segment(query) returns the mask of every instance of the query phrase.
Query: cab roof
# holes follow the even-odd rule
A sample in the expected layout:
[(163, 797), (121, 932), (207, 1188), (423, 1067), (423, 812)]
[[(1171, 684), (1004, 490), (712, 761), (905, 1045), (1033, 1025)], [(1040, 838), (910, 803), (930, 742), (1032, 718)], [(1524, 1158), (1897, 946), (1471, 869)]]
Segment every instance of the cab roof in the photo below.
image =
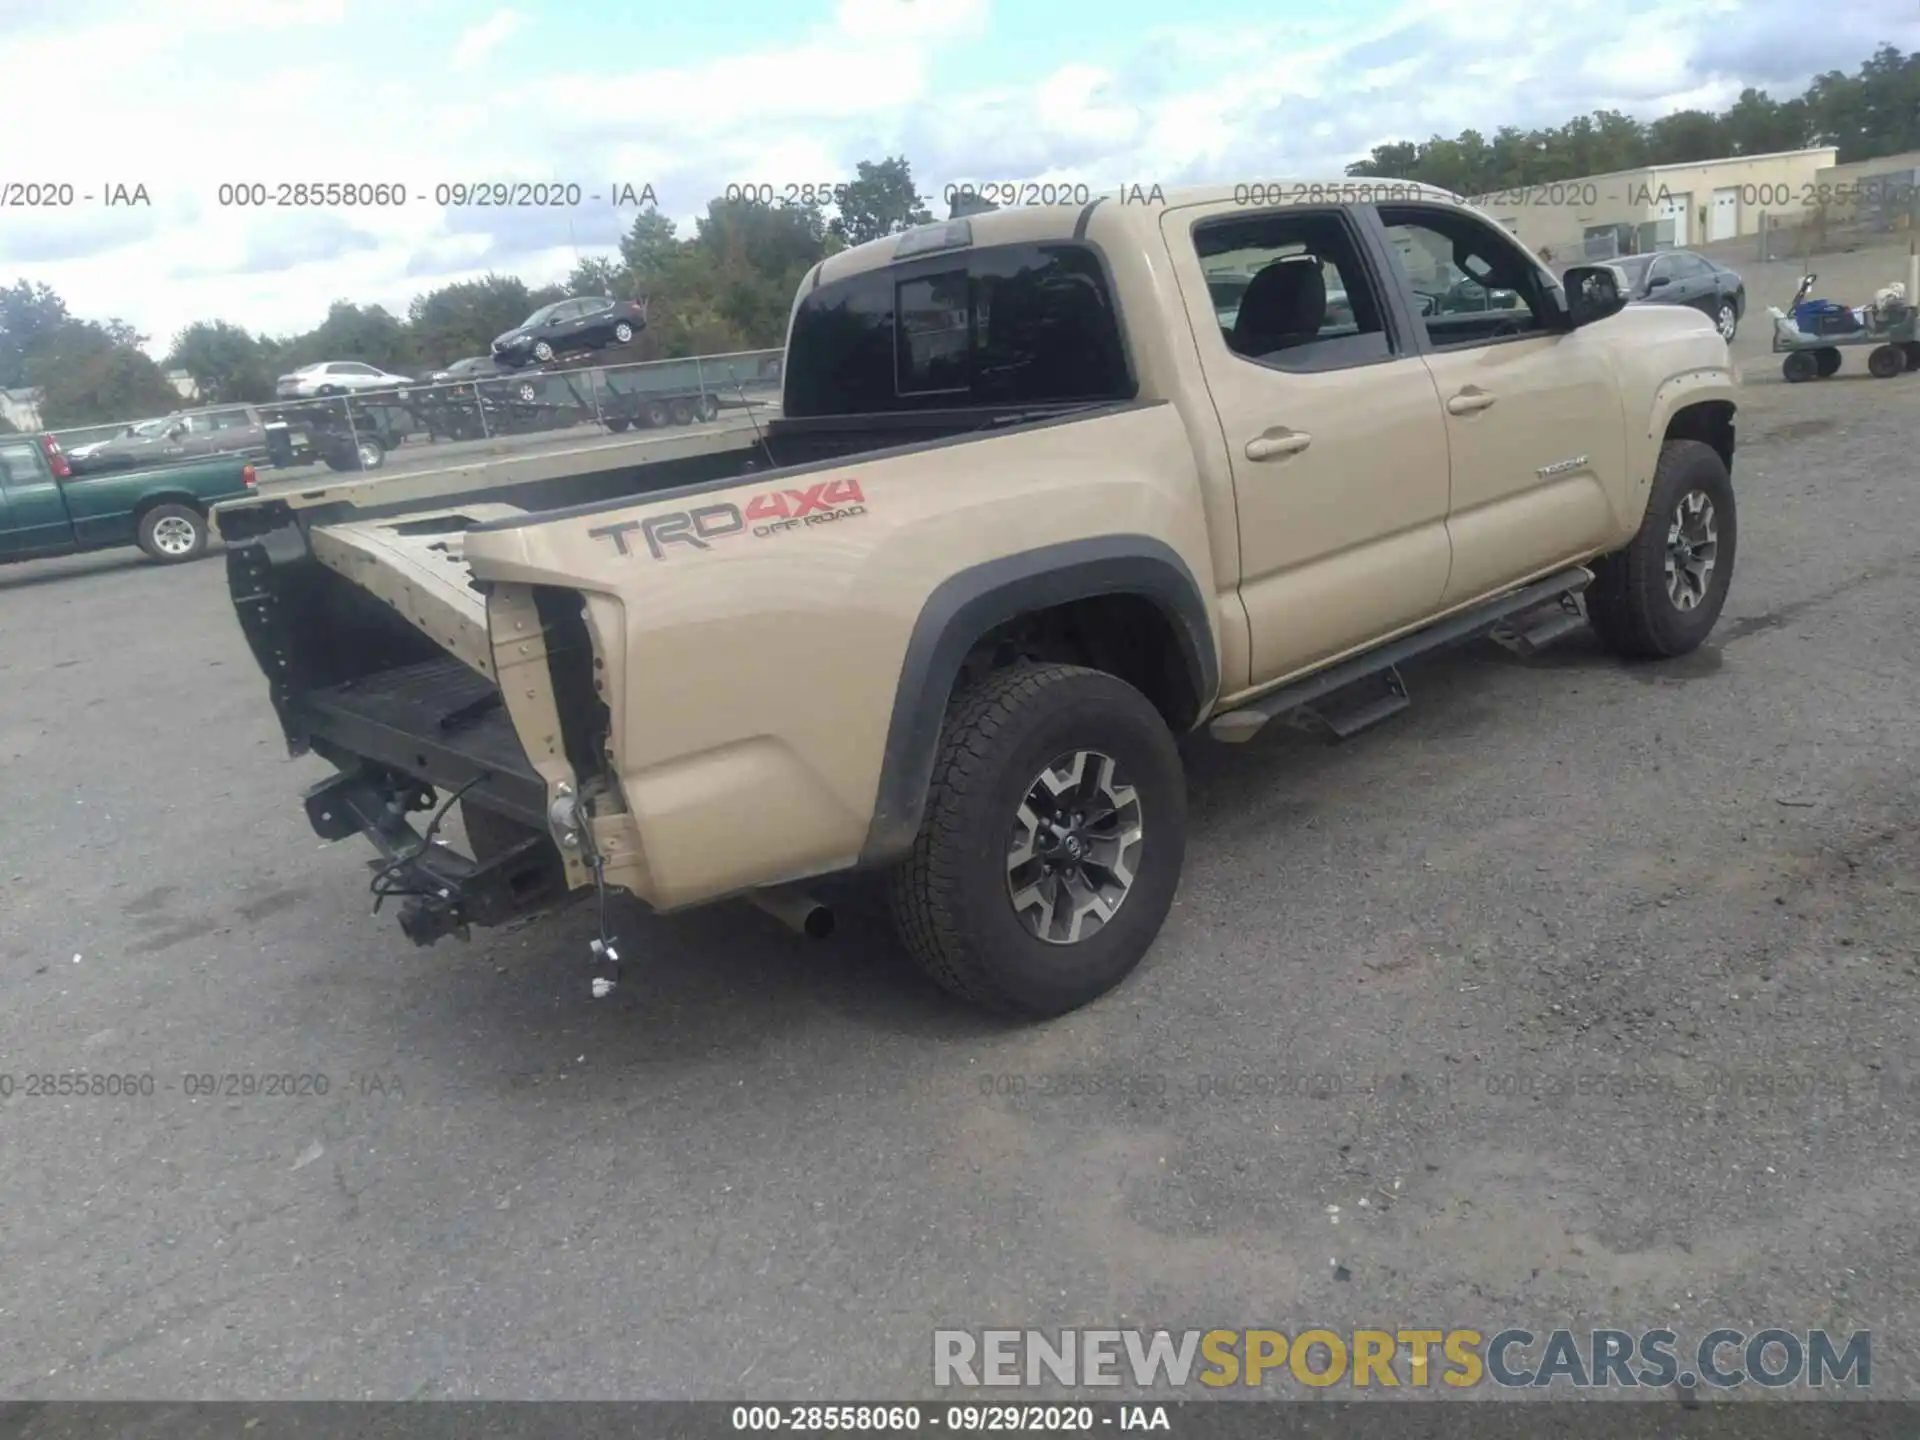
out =
[[(1258, 208), (1382, 200), (1422, 201), (1465, 206), (1470, 203), (1453, 192), (1418, 182), (1378, 178), (1338, 178), (1274, 180), (1170, 187), (1129, 184), (1114, 190), (1095, 191), (1086, 203), (1014, 205), (923, 225), (839, 252), (822, 261), (804, 287), (811, 288), (925, 254), (1004, 244), (1066, 240), (1083, 236), (1097, 213), (1100, 227), (1107, 230), (1114, 222), (1156, 225), (1163, 210), (1236, 202)], [(1076, 185), (1050, 187), (1075, 191)]]

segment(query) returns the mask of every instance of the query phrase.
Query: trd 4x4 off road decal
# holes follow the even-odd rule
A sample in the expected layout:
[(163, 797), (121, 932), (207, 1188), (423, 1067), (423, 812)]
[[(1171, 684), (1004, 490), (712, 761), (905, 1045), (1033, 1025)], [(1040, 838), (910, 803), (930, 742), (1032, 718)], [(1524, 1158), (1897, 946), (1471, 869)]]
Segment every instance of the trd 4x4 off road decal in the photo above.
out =
[(656, 560), (665, 558), (668, 545), (682, 545), (708, 551), (715, 540), (742, 535), (765, 538), (798, 529), (866, 514), (862, 489), (855, 479), (835, 479), (800, 489), (765, 491), (749, 497), (744, 509), (729, 502), (718, 502), (595, 528), (588, 532), (590, 537), (610, 540), (620, 555), (635, 554), (628, 537), (638, 530), (649, 554)]

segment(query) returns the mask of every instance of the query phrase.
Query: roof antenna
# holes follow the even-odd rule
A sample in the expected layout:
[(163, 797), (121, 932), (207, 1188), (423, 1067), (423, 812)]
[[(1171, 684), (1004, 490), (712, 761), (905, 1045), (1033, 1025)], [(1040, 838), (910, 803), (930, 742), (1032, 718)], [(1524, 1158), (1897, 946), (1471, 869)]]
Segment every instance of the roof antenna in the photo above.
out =
[(732, 365), (729, 361), (726, 367), (729, 376), (734, 382), (743, 407), (746, 411), (755, 431), (757, 441), (766, 457), (770, 468), (776, 469), (780, 467), (774, 456), (769, 443), (753, 412), (753, 403), (745, 396), (744, 387)]

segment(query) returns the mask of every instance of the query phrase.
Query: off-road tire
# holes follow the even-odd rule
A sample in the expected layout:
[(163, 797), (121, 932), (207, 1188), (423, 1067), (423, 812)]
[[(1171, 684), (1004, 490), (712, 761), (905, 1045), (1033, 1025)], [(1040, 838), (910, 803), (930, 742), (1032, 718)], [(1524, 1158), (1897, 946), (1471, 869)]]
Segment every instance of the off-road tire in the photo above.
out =
[[(150, 558), (161, 564), (177, 564), (196, 559), (205, 553), (208, 543), (208, 523), (206, 517), (192, 507), (175, 503), (164, 503), (155, 506), (142, 515), (137, 528), (137, 544)], [(167, 537), (185, 534), (190, 528), (192, 538), (185, 546)]]
[[(1179, 882), (1187, 831), (1185, 779), (1174, 738), (1159, 713), (1140, 691), (1107, 673), (1068, 665), (1023, 663), (989, 675), (958, 693), (949, 704), (920, 830), (912, 850), (890, 876), (889, 897), (898, 936), (918, 965), (944, 989), (982, 1008), (1027, 1019), (1046, 1019), (1074, 1011), (1115, 987), (1137, 966), (1163, 925)], [(1041, 940), (1022, 922), (1009, 893), (1007, 858), (1017, 812), (1039, 773), (1063, 752), (1092, 749), (1113, 758), (1138, 797), (1142, 836), (1131, 886), (1104, 925), (1082, 940), (1062, 945)]]
[[(1587, 619), (1604, 644), (1615, 653), (1630, 658), (1670, 658), (1691, 652), (1707, 639), (1725, 603), (1737, 553), (1737, 518), (1734, 491), (1728, 469), (1718, 452), (1702, 441), (1667, 440), (1659, 457), (1642, 526), (1626, 547), (1603, 558), (1594, 566), (1596, 578), (1585, 594)], [(1698, 490), (1711, 504), (1716, 530), (1714, 561), (1701, 600), (1690, 610), (1682, 610), (1670, 594), (1666, 572), (1669, 531), (1681, 501)]]

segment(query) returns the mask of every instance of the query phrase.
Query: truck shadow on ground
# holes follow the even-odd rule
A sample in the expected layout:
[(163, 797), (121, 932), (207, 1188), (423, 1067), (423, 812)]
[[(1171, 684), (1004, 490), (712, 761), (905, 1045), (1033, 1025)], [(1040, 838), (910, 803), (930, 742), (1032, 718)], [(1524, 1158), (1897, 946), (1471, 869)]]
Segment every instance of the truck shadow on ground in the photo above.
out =
[[(1081, 1034), (1080, 1016), (1037, 1028), (978, 1014), (927, 982), (896, 947), (877, 878), (862, 877), (814, 887), (836, 911), (837, 931), (828, 941), (806, 941), (741, 903), (661, 917), (628, 903), (615, 904), (615, 928), (628, 962), (621, 989), (604, 1002), (589, 999), (587, 946), (594, 932), (590, 905), (539, 920), (474, 957), (501, 965), (456, 1029), (439, 1036), (431, 994), (448, 983), (437, 956), (419, 969), (421, 1033), (407, 1047), (428, 1055), (468, 1045), (476, 1024), (520, 1066), (560, 1036), (587, 1033), (614, 1062), (701, 1065), (724, 1053), (778, 1046), (790, 1034), (825, 1027), (842, 1038), (836, 1053), (870, 1056), (900, 1040), (998, 1043), (1027, 1034)], [(1552, 689), (1580, 695), (1580, 703), (1618, 703), (1623, 683), (1660, 688), (1717, 682), (1737, 671), (1740, 647), (1753, 636), (1778, 632), (1863, 586), (1906, 575), (1920, 558), (1909, 554), (1761, 612), (1724, 617), (1710, 644), (1685, 657), (1652, 662), (1618, 660), (1584, 629), (1525, 659), (1485, 640), (1417, 662), (1403, 670), (1414, 705), (1382, 726), (1338, 745), (1278, 722), (1242, 746), (1216, 743), (1203, 731), (1184, 742), (1191, 828), (1186, 894), (1204, 893), (1210, 854), (1250, 844), (1336, 846), (1365, 830), (1370, 786), (1389, 774), (1400, 802), (1415, 807), (1443, 804), (1456, 756), (1490, 742)], [(1083, 1013), (1093, 1023), (1110, 1008), (1137, 1005), (1156, 968), (1183, 963), (1178, 909), (1140, 975)], [(404, 943), (395, 935), (381, 941), (389, 968)]]
[[(919, 974), (895, 942), (878, 876), (822, 881), (812, 891), (835, 910), (836, 932), (826, 940), (806, 940), (741, 902), (660, 917), (621, 897), (610, 905), (610, 924), (623, 957), (619, 988), (604, 1000), (591, 999), (589, 944), (597, 932), (592, 903), (579, 904), (513, 929), (408, 955), (398, 934), (385, 934), (378, 963), (390, 988), (397, 961), (406, 995), (389, 1014), (401, 1029), (395, 1046), (418, 1057), (471, 1055), (477, 1029), (499, 1064), (493, 1084), (566, 1071), (580, 1052), (592, 1053), (595, 1070), (641, 1066), (662, 1077), (795, 1046), (822, 1065), (817, 1083), (831, 1090), (835, 1071), (880, 1063), (894, 1046), (958, 1043), (963, 1051), (1083, 1028), (1080, 1016), (1037, 1027), (980, 1013), (948, 996)], [(1229, 746), (1196, 735), (1185, 747), (1190, 797), (1190, 867), (1221, 845), (1285, 843), (1312, 818), (1316, 847), (1365, 822), (1365, 798), (1356, 796), (1346, 822), (1337, 796), (1303, 799), (1292, 791), (1340, 788), (1344, 768), (1392, 761), (1400, 748), (1465, 742), (1511, 722), (1517, 692), (1552, 680), (1511, 673), (1506, 654), (1489, 644), (1440, 656), (1408, 671), (1415, 707), (1381, 729), (1336, 747), (1278, 724), (1246, 745)], [(1574, 636), (1553, 668), (1587, 667), (1602, 675), (1621, 664)], [(1405, 767), (1405, 795), (1412, 804), (1445, 781), (1426, 767)], [(1181, 963), (1179, 926), (1173, 922), (1144, 967)], [(1139, 1004), (1142, 975), (1080, 1015)], [(450, 1008), (443, 1000), (450, 985), (471, 997)]]

